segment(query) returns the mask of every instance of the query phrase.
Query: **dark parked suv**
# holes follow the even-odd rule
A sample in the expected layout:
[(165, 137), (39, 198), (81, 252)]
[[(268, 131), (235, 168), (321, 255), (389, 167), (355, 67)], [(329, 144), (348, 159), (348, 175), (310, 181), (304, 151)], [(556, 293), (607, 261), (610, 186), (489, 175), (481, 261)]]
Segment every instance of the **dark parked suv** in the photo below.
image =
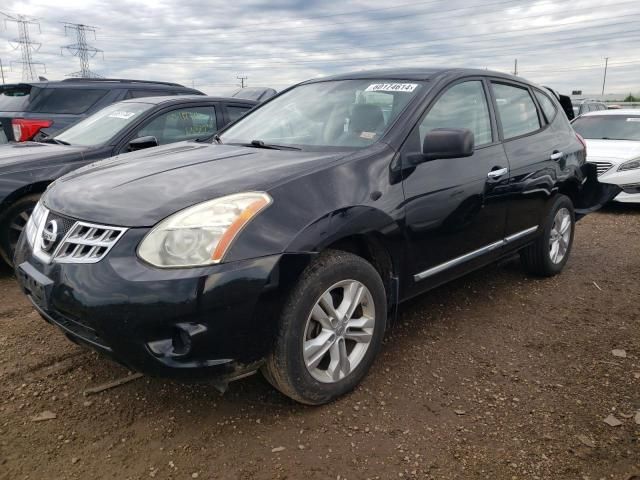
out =
[(224, 383), (261, 369), (276, 389), (301, 402), (321, 405), (350, 390), (363, 378), (379, 352), (386, 327), (398, 303), (501, 258), (520, 253), (526, 271), (545, 277), (559, 273), (569, 259), (576, 217), (607, 199), (612, 192), (597, 182), (595, 169), (585, 162), (585, 148), (551, 94), (519, 78), (481, 70), (443, 70), (386, 70), (338, 76), (301, 83), (268, 100), (214, 137), (215, 144), (187, 142), (129, 154), (76, 171), (56, 181), (43, 196), (19, 242), (15, 258), (16, 272), (23, 289), (45, 320), (60, 327), (71, 338), (147, 374), (187, 378), (208, 377)]
[(51, 81), (0, 85), (0, 144), (10, 141), (24, 141), (31, 140), (39, 134), (49, 136), (94, 112), (120, 100), (152, 96), (203, 94), (202, 92), (174, 83), (116, 79), (98, 79), (70, 78), (60, 81)]

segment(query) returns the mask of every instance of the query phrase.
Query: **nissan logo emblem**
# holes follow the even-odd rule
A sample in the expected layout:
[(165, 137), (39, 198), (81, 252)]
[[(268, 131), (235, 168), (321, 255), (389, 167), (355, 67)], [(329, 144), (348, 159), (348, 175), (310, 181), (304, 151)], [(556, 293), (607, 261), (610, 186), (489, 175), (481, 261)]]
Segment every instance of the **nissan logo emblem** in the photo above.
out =
[(42, 249), (47, 253), (55, 243), (58, 237), (58, 225), (56, 220), (50, 220), (45, 227), (42, 233)]

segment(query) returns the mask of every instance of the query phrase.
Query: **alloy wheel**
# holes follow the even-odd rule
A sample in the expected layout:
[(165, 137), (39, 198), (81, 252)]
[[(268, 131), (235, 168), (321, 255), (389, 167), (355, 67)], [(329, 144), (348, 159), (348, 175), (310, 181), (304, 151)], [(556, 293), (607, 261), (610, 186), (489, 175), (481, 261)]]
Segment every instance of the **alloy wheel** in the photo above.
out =
[(551, 261), (555, 264), (561, 263), (565, 257), (569, 248), (572, 230), (572, 222), (571, 215), (568, 209), (563, 207), (556, 212), (550, 234), (549, 245), (549, 253)]
[(360, 282), (353, 280), (345, 280), (335, 284), (325, 291), (316, 302), (307, 320), (303, 342), (303, 357), (307, 369), (315, 380), (325, 383), (333, 383), (342, 380), (355, 370), (362, 361), (372, 340), (376, 321), (374, 301), (368, 288)]

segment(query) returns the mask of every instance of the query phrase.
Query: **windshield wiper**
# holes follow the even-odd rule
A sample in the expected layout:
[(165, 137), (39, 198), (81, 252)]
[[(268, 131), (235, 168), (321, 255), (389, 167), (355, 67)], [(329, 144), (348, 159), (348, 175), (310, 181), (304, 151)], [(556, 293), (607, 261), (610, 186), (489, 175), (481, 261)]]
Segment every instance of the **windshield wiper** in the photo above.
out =
[(257, 148), (269, 149), (276, 150), (294, 150), (298, 151), (302, 150), (301, 148), (285, 145), (272, 144), (268, 144), (261, 140), (253, 140), (247, 144), (242, 144), (242, 146)]
[(70, 143), (57, 139), (54, 137), (48, 137), (39, 141), (41, 142), (39, 143), (49, 143), (63, 145), (68, 146), (71, 144)]

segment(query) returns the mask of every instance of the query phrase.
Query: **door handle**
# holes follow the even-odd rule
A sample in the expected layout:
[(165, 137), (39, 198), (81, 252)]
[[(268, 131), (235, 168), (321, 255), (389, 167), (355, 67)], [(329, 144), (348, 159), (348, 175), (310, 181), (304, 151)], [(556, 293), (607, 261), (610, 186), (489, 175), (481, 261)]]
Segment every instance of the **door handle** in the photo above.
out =
[(556, 161), (560, 160), (564, 156), (563, 152), (558, 151), (554, 151), (550, 156), (550, 160)]
[(492, 171), (488, 172), (487, 177), (490, 179), (497, 179), (503, 176), (508, 172), (508, 168), (497, 168), (499, 169), (490, 170)]

